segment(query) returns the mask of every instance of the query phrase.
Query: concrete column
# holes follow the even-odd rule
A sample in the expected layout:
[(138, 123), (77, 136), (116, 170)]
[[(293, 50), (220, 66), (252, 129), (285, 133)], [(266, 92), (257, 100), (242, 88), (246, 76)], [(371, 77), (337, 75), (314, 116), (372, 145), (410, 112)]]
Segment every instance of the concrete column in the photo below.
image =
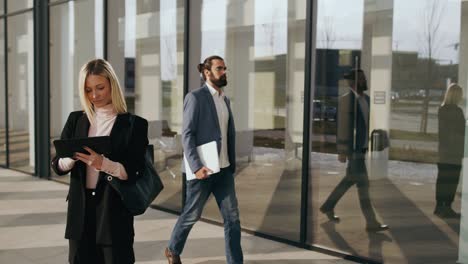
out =
[[(361, 66), (368, 78), (370, 102), (370, 115), (369, 134), (375, 129), (382, 129), (389, 133), (390, 124), (390, 96), (392, 80), (392, 61), (393, 5), (393, 0), (366, 0), (364, 8), (364, 27)], [(369, 172), (371, 178), (386, 177), (388, 172), (388, 148), (378, 153), (374, 152), (369, 165), (370, 169)]]
[(285, 148), (287, 151), (288, 158), (299, 158), (302, 154), (302, 150), (303, 140), (303, 135), (304, 129), (303, 124), (304, 112), (304, 77), (304, 63), (300, 63), (305, 60), (305, 37), (304, 33), (306, 29), (306, 16), (305, 12), (307, 3), (304, 1), (298, 1), (294, 2), (290, 1), (288, 4), (288, 33), (287, 67), (287, 74), (286, 72), (287, 84), (286, 95), (288, 99), (286, 103), (286, 133)]
[(230, 99), (236, 127), (236, 148), (237, 156), (250, 158), (253, 148), (254, 114), (254, 105), (256, 101), (254, 96), (255, 86), (256, 75), (255, 71), (254, 42), (254, 25), (255, 5), (254, 1), (229, 1), (228, 6), (227, 18), (229, 22), (226, 29), (226, 57), (227, 67), (230, 69), (228, 73), (228, 86), (225, 91)]
[[(129, 30), (134, 31), (135, 39), (132, 45), (135, 46), (135, 113), (144, 116), (150, 123), (150, 127), (152, 121), (161, 121), (165, 119), (163, 115), (163, 98), (161, 74), (161, 69), (162, 65), (161, 60), (161, 47), (160, 43), (161, 31), (160, 27), (150, 27), (155, 20), (159, 25), (161, 16), (160, 7), (160, 1), (156, 1), (157, 10), (151, 10), (151, 13), (141, 14), (137, 14), (137, 8), (135, 7), (135, 17), (134, 28), (129, 28)], [(160, 125), (155, 127), (157, 134), (161, 133), (162, 128)], [(149, 128), (150, 138), (156, 135), (151, 135), (152, 129)]]
[(125, 58), (123, 46), (126, 45), (124, 41), (125, 37), (123, 33), (125, 30), (124, 20), (119, 19), (125, 17), (125, 13), (124, 8), (121, 8), (122, 3), (115, 1), (108, 1), (107, 10), (108, 15), (107, 28), (107, 47), (103, 47), (108, 50), (107, 51), (108, 58), (107, 59), (112, 65), (122, 87), (124, 89), (125, 81), (125, 64), (122, 58)]
[(73, 15), (70, 13), (73, 12), (74, 2), (70, 2), (62, 7), (55, 7), (52, 9), (50, 31), (50, 45), (51, 51), (50, 55), (51, 71), (53, 74), (50, 79), (51, 125), (50, 137), (59, 137), (65, 123), (70, 112), (73, 111), (73, 91), (77, 85), (74, 81), (73, 75), (78, 73), (73, 70), (73, 54), (69, 51), (74, 50), (73, 40), (75, 31)]

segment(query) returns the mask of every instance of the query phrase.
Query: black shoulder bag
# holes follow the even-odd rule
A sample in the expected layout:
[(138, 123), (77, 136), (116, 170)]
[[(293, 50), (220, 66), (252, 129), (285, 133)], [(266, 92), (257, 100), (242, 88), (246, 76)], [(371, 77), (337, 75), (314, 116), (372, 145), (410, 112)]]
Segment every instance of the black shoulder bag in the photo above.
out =
[[(148, 144), (145, 154), (145, 158), (144, 167), (142, 171), (140, 171), (140, 176), (135, 183), (128, 183), (124, 181), (111, 181), (111, 184), (119, 193), (125, 206), (133, 216), (139, 215), (144, 213), (164, 187), (160, 178), (153, 165), (153, 146)], [(130, 115), (129, 121), (131, 128), (133, 131), (134, 115)], [(130, 141), (128, 138), (128, 144)]]

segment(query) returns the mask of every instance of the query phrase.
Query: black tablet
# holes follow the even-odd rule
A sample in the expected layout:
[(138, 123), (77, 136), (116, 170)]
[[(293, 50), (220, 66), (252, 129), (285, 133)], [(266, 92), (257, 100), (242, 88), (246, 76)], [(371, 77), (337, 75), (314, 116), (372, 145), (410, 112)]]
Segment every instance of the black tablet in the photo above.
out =
[(88, 153), (83, 147), (85, 146), (90, 148), (96, 152), (100, 154), (106, 155), (110, 154), (111, 150), (111, 141), (110, 136), (101, 136), (97, 137), (79, 138), (60, 140), (55, 140), (53, 141), (56, 151), (56, 155), (61, 158), (68, 157), (73, 157), (75, 152)]

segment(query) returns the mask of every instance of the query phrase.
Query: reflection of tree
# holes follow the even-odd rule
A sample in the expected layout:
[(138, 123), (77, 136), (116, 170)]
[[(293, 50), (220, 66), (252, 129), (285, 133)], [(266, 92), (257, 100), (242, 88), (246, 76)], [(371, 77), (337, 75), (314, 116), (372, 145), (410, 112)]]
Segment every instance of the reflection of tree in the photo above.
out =
[[(261, 24), (263, 30), (266, 37), (267, 43), (265, 48), (269, 47), (268, 48), (268, 50), (264, 52), (269, 55), (273, 55), (274, 53), (273, 49), (274, 45), (274, 27), (272, 23), (265, 23)], [(265, 55), (264, 53), (263, 55)]]
[(167, 35), (161, 37), (162, 41), (161, 52), (161, 59), (163, 60), (160, 66), (165, 68), (162, 71), (162, 81), (168, 81), (175, 80), (177, 76), (177, 63), (176, 59), (177, 53), (176, 54), (177, 44), (174, 40), (174, 36)]
[(281, 23), (285, 23), (282, 21), (283, 17), (281, 16), (280, 9), (278, 6), (277, 2), (269, 3), (269, 4), (273, 4), (273, 8), (271, 12), (269, 12), (268, 17), (269, 18), (265, 17), (265, 22), (260, 25), (264, 35), (265, 46), (265, 50), (263, 56), (272, 56), (284, 53), (278, 45), (277, 38), (280, 38), (278, 30), (281, 28)]
[(434, 0), (427, 0), (425, 9), (422, 15), (423, 31), (421, 35), (421, 53), (427, 58), (426, 69), (427, 77), (423, 80), (425, 93), (423, 99), (423, 106), (420, 127), (420, 132), (427, 133), (428, 114), (430, 95), (430, 91), (436, 79), (434, 66), (435, 62), (434, 58), (438, 52), (440, 41), (440, 27), (441, 21), (446, 5), (444, 1)]
[(332, 17), (330, 16), (325, 16), (323, 19), (323, 27), (321, 31), (322, 36), (324, 44), (324, 49), (328, 49), (327, 50), (332, 48), (336, 40), (336, 33), (334, 29), (334, 22)]

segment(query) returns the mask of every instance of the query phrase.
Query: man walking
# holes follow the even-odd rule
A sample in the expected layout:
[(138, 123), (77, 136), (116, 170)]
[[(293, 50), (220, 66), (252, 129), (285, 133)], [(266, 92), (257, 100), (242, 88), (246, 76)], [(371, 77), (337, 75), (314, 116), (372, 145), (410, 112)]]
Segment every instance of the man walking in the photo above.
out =
[[(233, 264), (243, 263), (243, 255), (241, 245), (241, 235), (238, 206), (235, 189), (234, 176), (236, 163), (235, 152), (235, 128), (229, 100), (225, 96), (222, 88), (227, 85), (226, 67), (223, 58), (216, 56), (210, 56), (198, 65), (198, 69), (206, 83), (201, 88), (191, 92), (185, 97), (184, 104), (182, 140), (183, 150), (191, 171), (195, 173), (196, 179), (187, 181), (185, 206), (174, 228), (165, 254), (170, 264), (181, 263), (180, 257), (191, 228), (200, 218), (206, 202), (210, 194), (214, 195), (224, 221), (225, 245), (227, 263)], [(217, 143), (221, 172), (214, 173), (202, 164), (196, 147), (213, 141)]]
[(367, 90), (367, 81), (364, 72), (360, 69), (353, 69), (343, 77), (348, 81), (350, 91), (339, 98), (339, 109), (337, 135), (337, 144), (338, 158), (340, 162), (344, 162), (348, 161), (345, 176), (334, 189), (320, 209), (331, 221), (339, 221), (339, 217), (335, 215), (334, 208), (338, 202), (348, 189), (355, 184), (358, 190), (360, 206), (366, 220), (366, 230), (370, 232), (375, 232), (387, 230), (388, 226), (378, 222), (373, 208), (371, 202), (369, 192), (369, 182), (365, 160), (365, 156), (368, 149), (369, 133), (369, 96), (363, 92)]

